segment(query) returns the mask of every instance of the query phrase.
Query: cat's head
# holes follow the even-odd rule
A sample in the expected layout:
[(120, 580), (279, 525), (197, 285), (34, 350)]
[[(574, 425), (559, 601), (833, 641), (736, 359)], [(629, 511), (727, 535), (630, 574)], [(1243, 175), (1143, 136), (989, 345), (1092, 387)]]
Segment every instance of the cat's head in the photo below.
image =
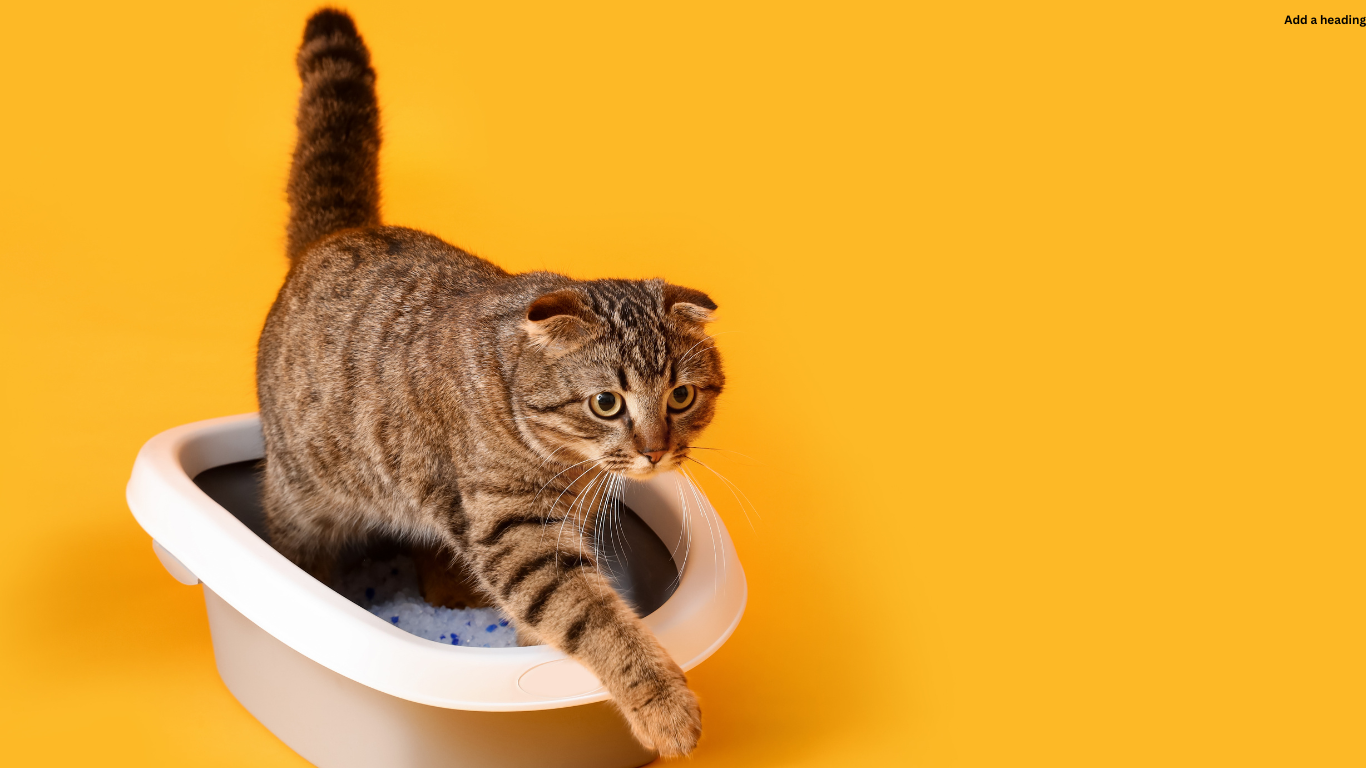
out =
[(717, 305), (702, 292), (657, 281), (605, 280), (575, 283), (538, 295), (527, 306), (518, 328), (522, 349), (513, 379), (512, 404), (519, 428), (543, 453), (548, 465), (581, 463), (638, 479), (680, 466), (691, 443), (712, 418), (725, 380), (718, 351), (704, 329)]

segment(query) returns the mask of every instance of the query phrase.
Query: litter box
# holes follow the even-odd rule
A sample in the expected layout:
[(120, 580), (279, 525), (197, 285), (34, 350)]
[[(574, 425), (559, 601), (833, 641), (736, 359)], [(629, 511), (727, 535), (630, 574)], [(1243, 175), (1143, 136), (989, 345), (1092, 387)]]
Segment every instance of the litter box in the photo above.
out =
[[(152, 536), (155, 555), (180, 583), (203, 586), (217, 668), (226, 686), (244, 707), (293, 750), (320, 768), (435, 766), (494, 768), (625, 768), (647, 764), (656, 756), (636, 742), (597, 679), (577, 662), (551, 647), (475, 648), (446, 645), (409, 634), (361, 608), (297, 567), (263, 540), (255, 468), (264, 451), (258, 416), (246, 414), (183, 425), (151, 438), (139, 451), (126, 492), (136, 521)], [(613, 569), (612, 580), (683, 669), (694, 668), (723, 645), (741, 619), (747, 596), (746, 580), (724, 524), (675, 472), (643, 482), (627, 482), (624, 502), (636, 515), (620, 551), (626, 563)]]

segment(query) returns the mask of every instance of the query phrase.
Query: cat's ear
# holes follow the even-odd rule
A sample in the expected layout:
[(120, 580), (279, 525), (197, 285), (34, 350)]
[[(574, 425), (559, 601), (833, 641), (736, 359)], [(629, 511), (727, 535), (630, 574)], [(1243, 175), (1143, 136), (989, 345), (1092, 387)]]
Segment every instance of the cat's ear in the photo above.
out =
[(706, 294), (691, 288), (665, 284), (663, 291), (664, 305), (666, 312), (675, 317), (701, 324), (712, 322), (717, 305)]
[(567, 354), (580, 346), (592, 337), (595, 325), (600, 321), (574, 289), (564, 289), (540, 296), (529, 305), (522, 327), (533, 344), (556, 356)]

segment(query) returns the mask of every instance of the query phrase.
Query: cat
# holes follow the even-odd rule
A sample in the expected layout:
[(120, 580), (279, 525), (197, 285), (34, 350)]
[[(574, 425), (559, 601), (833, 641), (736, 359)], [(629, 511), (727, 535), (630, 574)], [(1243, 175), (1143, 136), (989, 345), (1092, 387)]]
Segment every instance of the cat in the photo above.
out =
[[(463, 575), (444, 578), (452, 594), (493, 604), (515, 619), (522, 643), (546, 642), (578, 660), (601, 680), (640, 743), (668, 757), (690, 753), (700, 736), (700, 709), (682, 671), (600, 571), (593, 550), (596, 493), (679, 467), (692, 441), (712, 419), (725, 382), (719, 355), (705, 329), (717, 306), (704, 292), (656, 280), (578, 280), (548, 272), (513, 274), (419, 230), (381, 224), (378, 176), (379, 113), (369, 52), (347, 12), (324, 7), (308, 19), (296, 61), (302, 84), (297, 116), (298, 136), (288, 183), (287, 277), (269, 313), (258, 345), (257, 384), (266, 455), (262, 494), (273, 547), (325, 583), (342, 548), (375, 533), (415, 542), (428, 552), (418, 563), (453, 563)], [(442, 581), (428, 572), (423, 585)]]

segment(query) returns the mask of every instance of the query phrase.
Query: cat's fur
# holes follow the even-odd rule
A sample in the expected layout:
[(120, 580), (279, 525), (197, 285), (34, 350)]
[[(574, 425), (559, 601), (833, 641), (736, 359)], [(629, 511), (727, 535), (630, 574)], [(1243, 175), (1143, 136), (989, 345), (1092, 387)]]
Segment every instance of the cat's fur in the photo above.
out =
[[(264, 499), (273, 546), (320, 578), (327, 579), (336, 553), (350, 542), (377, 532), (443, 551), (470, 572), (478, 592), (513, 616), (528, 636), (558, 647), (596, 673), (643, 744), (667, 755), (687, 754), (700, 736), (700, 711), (683, 673), (599, 571), (592, 545), (599, 493), (617, 487), (622, 476), (643, 478), (679, 465), (695, 435), (711, 420), (724, 380), (719, 357), (704, 329), (716, 305), (703, 293), (657, 281), (578, 281), (546, 271), (515, 275), (418, 230), (380, 225), (377, 171), (378, 111), (369, 54), (348, 14), (326, 8), (309, 19), (297, 61), (303, 85), (298, 112), (298, 141), (289, 183), (288, 276), (267, 319), (258, 350), (258, 388), (266, 448)], [(603, 420), (589, 409), (588, 398), (608, 390), (624, 398), (627, 413)], [(693, 404), (678, 413), (665, 407), (670, 391), (684, 384), (696, 387)]]

